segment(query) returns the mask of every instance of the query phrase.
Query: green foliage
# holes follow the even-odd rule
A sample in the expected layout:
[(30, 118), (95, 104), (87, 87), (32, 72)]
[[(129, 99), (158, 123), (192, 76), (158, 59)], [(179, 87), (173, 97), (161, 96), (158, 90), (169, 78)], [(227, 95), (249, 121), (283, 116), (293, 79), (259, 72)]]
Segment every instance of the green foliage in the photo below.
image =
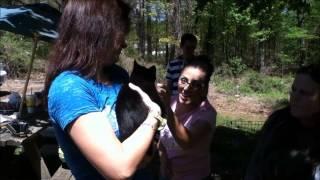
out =
[(213, 81), (214, 81), (216, 89), (220, 92), (227, 94), (233, 95), (237, 93), (237, 91), (235, 85), (234, 79), (230, 78), (232, 77), (222, 76), (218, 74), (217, 73), (214, 77)]
[(247, 68), (246, 63), (245, 65), (242, 59), (243, 58), (238, 57), (235, 57), (229, 60), (229, 66), (231, 71), (234, 76), (239, 76), (242, 72), (246, 70)]
[[(296, 1), (278, 0), (263, 1), (229, 0), (217, 0), (213, 1), (207, 0), (181, 1), (163, 1), (149, 0), (144, 2), (144, 7), (141, 7), (145, 16), (140, 18), (144, 18), (145, 23), (151, 16), (151, 32), (148, 28), (148, 32), (152, 34), (152, 51), (157, 50), (159, 51), (164, 49), (166, 45), (177, 45), (179, 41), (176, 36), (186, 32), (192, 32), (198, 37), (199, 41), (197, 51), (214, 59), (217, 66), (228, 64), (228, 67), (233, 67), (231, 74), (238, 76), (245, 67), (241, 67), (239, 62), (253, 68), (258, 69), (261, 67), (271, 73), (286, 73), (292, 71), (302, 60), (298, 58), (306, 54), (306, 57), (313, 56), (317, 57), (319, 48), (309, 46), (311, 40), (316, 40), (320, 37), (317, 31), (320, 21), (320, 5), (319, 1), (312, 0), (308, 1), (300, 0)], [(134, 36), (134, 38), (129, 38), (135, 42), (129, 42), (127, 54), (134, 57), (139, 57), (139, 53), (135, 53), (136, 49), (129, 46), (137, 43), (141, 37)], [(170, 19), (173, 12), (179, 12), (179, 19)], [(149, 59), (156, 58), (152, 54)], [(141, 22), (141, 19), (136, 20), (132, 21)], [(136, 27), (131, 30), (140, 30)], [(307, 58), (303, 61), (309, 62)], [(163, 59), (169, 56), (162, 56)]]
[[(26, 37), (8, 32), (4, 32), (0, 31), (0, 61), (4, 62), (8, 66), (9, 70), (9, 77), (16, 77), (23, 76), (27, 72), (31, 57), (32, 49), (34, 44), (31, 38)], [(44, 64), (41, 59), (46, 59), (49, 52), (49, 48), (50, 48), (48, 44), (44, 42), (39, 42), (34, 64), (33, 68), (37, 71), (44, 71)]]
[(162, 37), (159, 39), (159, 43), (163, 43), (164, 44), (168, 43), (169, 44), (173, 44), (178, 45), (179, 44), (179, 40), (177, 40), (172, 36), (168, 36), (170, 37)]
[[(176, 35), (187, 32), (192, 32), (198, 37), (199, 41), (197, 52), (206, 54), (214, 60), (217, 67), (217, 74), (226, 77), (239, 77), (248, 67), (258, 69), (262, 64), (263, 56), (263, 64), (270, 74), (279, 74), (284, 75), (291, 72), (299, 63), (301, 55), (305, 54), (305, 62), (318, 61), (319, 53), (320, 0), (271, 0), (267, 1), (227, 0), (195, 0), (181, 1), (149, 0), (145, 1), (130, 2), (133, 7), (132, 25), (131, 32), (127, 37), (128, 48), (124, 50), (125, 54), (135, 59), (140, 59), (142, 52), (138, 52), (139, 42), (146, 42), (147, 36), (151, 38), (151, 51), (163, 51), (167, 45), (171, 46), (179, 44)], [(9, 64), (16, 74), (26, 73), (26, 65), (29, 60), (32, 47), (32, 39), (24, 37), (5, 33), (0, 38), (1, 60)], [(40, 42), (36, 58), (45, 59), (50, 49), (50, 45)], [(248, 92), (262, 91), (260, 86), (255, 87), (239, 85), (239, 91)], [(163, 65), (165, 55), (161, 56), (149, 55), (144, 58), (162, 60)], [(167, 19), (175, 11), (179, 11), (179, 22), (174, 19)], [(15, 4), (21, 2), (15, 1), (3, 1), (3, 4)], [(144, 37), (140, 36), (141, 27), (144, 27)], [(225, 87), (229, 86), (228, 81), (223, 83)], [(140, 22), (145, 22), (144, 26), (140, 26)], [(140, 12), (145, 16), (138, 16)], [(257, 80), (261, 85), (265, 83)]]
[(268, 40), (272, 33), (273, 33), (271, 29), (263, 29), (263, 30), (252, 32), (254, 33), (250, 34), (250, 37), (257, 40), (258, 42), (262, 42)]
[[(284, 94), (288, 94), (289, 88), (287, 82), (282, 78), (274, 76), (268, 76), (257, 73), (253, 71), (249, 71), (245, 76), (246, 78), (243, 84), (246, 86), (250, 87), (250, 88), (254, 93), (259, 94), (264, 94), (278, 92), (283, 92)], [(247, 92), (242, 92), (245, 93)]]
[(7, 66), (9, 66), (10, 71), (9, 72), (9, 76), (17, 76), (21, 73), (26, 73), (27, 71), (27, 65), (29, 61), (31, 54), (32, 43), (30, 38), (24, 38), (23, 36), (17, 35), (8, 32), (4, 32), (0, 37), (0, 48), (3, 49), (1, 56), (2, 61), (4, 61)]
[(138, 39), (135, 32), (134, 32), (132, 28), (130, 32), (127, 36), (127, 40), (126, 42), (128, 46), (123, 50), (124, 54), (125, 54), (135, 59), (139, 58), (140, 54), (139, 56), (138, 47)]
[(157, 74), (157, 81), (163, 83), (167, 82), (166, 81), (165, 74), (166, 76), (166, 67), (164, 67), (161, 63), (157, 63), (159, 64), (156, 64)]
[(217, 126), (223, 126), (234, 129), (238, 129), (243, 131), (246, 132), (255, 133), (261, 129), (264, 122), (260, 120), (256, 119), (251, 119), (251, 120), (239, 118), (231, 117), (227, 115), (219, 114), (218, 113), (217, 120)]
[(289, 39), (305, 39), (309, 40), (314, 39), (318, 39), (319, 37), (309, 33), (307, 29), (302, 28), (298, 27), (290, 27), (288, 32), (286, 36), (285, 37)]
[(293, 57), (291, 57), (283, 52), (282, 52), (278, 54), (279, 60), (281, 61), (279, 61), (281, 65), (287, 65), (287, 66), (293, 63)]
[(216, 68), (215, 73), (217, 76), (214, 76), (218, 78), (219, 77), (229, 77), (233, 76), (233, 74), (231, 70), (231, 69), (228, 64), (224, 63), (221, 64), (221, 65)]
[(251, 70), (247, 70), (247, 71), (237, 78), (229, 77), (216, 74), (214, 78), (216, 89), (220, 92), (226, 93), (232, 95), (239, 95), (257, 97), (263, 101), (273, 104), (277, 104), (277, 100), (282, 99), (287, 99), (292, 82), (293, 78), (290, 76), (286, 77), (270, 76), (261, 74)]
[(223, 63), (219, 66), (216, 68), (215, 73), (219, 75), (219, 76), (228, 77), (230, 76), (237, 77), (243, 73), (247, 68), (246, 64), (243, 62), (242, 58), (238, 57), (234, 57), (229, 60), (228, 64), (224, 63)]

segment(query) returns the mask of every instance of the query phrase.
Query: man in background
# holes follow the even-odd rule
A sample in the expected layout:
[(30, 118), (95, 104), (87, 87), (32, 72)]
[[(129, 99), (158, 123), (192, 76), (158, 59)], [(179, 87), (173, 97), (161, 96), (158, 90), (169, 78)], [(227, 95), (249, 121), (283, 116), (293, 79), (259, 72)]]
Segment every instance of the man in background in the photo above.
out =
[(177, 90), (177, 84), (181, 71), (187, 63), (194, 59), (194, 52), (196, 48), (197, 44), (197, 39), (193, 34), (189, 33), (186, 33), (182, 35), (180, 43), (180, 47), (182, 51), (182, 55), (181, 55), (174, 59), (169, 62), (167, 66), (167, 70), (166, 77), (168, 89), (169, 90), (171, 95), (177, 95), (178, 91)]

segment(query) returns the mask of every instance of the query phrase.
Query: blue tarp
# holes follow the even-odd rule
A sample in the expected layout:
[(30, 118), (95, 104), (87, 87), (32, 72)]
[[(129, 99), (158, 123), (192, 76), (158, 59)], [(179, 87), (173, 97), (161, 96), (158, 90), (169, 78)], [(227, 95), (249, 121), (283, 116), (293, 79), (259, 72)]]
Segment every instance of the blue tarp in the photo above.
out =
[(47, 4), (39, 3), (37, 4), (33, 4), (17, 6), (0, 6), (0, 30), (10, 31), (17, 34), (21, 34), (29, 37), (33, 37), (35, 32), (37, 35), (38, 33), (39, 39), (46, 41), (51, 41), (57, 38), (58, 34), (56, 30), (57, 26), (61, 13), (56, 9)]

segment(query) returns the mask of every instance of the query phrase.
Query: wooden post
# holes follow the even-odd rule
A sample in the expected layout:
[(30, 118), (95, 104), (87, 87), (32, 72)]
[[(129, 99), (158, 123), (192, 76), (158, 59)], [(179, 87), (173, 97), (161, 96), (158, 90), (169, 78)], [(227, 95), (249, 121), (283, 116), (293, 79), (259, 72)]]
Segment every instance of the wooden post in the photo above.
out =
[(38, 41), (38, 35), (36, 34), (34, 34), (33, 41), (33, 46), (31, 58), (29, 64), (27, 75), (27, 77), (26, 81), (24, 85), (24, 89), (23, 89), (21, 102), (19, 108), (18, 118), (21, 118), (22, 116), (23, 106), (25, 101), (27, 89), (30, 78), (30, 77), (32, 70), (34, 60), (37, 47)]

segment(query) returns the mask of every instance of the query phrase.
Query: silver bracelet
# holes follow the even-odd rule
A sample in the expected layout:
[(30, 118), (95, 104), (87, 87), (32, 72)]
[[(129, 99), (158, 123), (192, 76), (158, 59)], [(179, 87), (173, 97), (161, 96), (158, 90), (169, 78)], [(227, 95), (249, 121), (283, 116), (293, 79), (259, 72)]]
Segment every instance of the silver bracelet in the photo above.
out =
[(155, 118), (157, 121), (158, 127), (157, 125), (153, 125), (149, 123), (143, 122), (142, 124), (149, 126), (153, 129), (156, 130), (161, 131), (165, 127), (167, 123), (167, 119), (164, 118), (159, 114), (155, 115), (152, 117)]
[(159, 124), (158, 128), (156, 129), (159, 131), (160, 131), (165, 127), (167, 123), (167, 119), (164, 118), (160, 115), (155, 116), (153, 117), (158, 120)]

